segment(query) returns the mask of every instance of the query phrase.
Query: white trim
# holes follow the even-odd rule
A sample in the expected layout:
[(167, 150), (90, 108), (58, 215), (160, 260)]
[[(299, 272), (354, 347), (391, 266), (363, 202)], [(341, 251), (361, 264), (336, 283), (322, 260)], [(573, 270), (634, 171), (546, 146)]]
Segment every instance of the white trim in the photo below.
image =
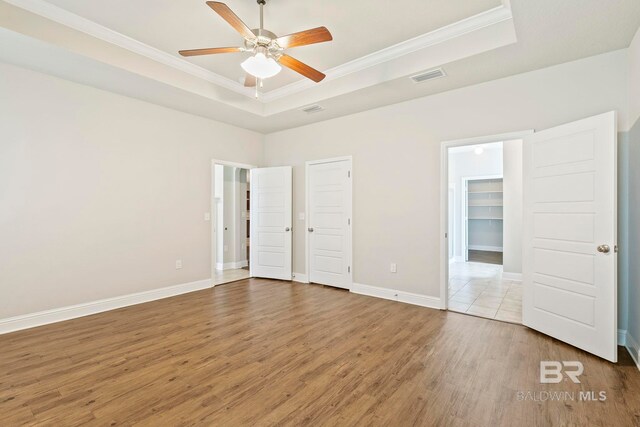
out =
[(501, 277), (505, 280), (508, 280), (513, 281), (522, 282), (522, 273), (503, 272)]
[(299, 273), (293, 273), (293, 281), (296, 282), (308, 284), (309, 283), (307, 274)]
[(439, 309), (441, 308), (441, 302), (440, 298), (412, 293), (408, 292), (385, 288), (378, 287), (356, 283), (353, 283), (350, 290), (353, 293), (379, 298), (430, 308)]
[[(245, 88), (243, 84), (206, 69), (166, 52), (153, 47), (43, 0), (5, 0), (9, 3), (43, 17), (166, 65), (210, 82), (250, 98), (254, 99), (254, 93), (252, 89)], [(340, 78), (363, 70), (410, 54), (425, 48), (443, 43), (472, 32), (512, 19), (512, 13), (509, 7), (502, 5), (489, 10), (383, 49), (361, 57), (325, 71), (326, 77), (322, 83)], [(317, 86), (315, 82), (304, 79), (261, 95), (257, 102), (265, 104)], [(259, 116), (268, 117), (262, 111)]]
[(482, 245), (469, 245), (468, 248), (470, 250), (475, 250), (491, 252), (503, 252), (503, 247), (492, 246)]
[(5, 0), (9, 3), (48, 19), (125, 49), (207, 81), (253, 99), (254, 91), (237, 82), (158, 49), (78, 15), (43, 0)]
[[(625, 331), (625, 346), (630, 354), (635, 363), (640, 371), (640, 345), (636, 339), (627, 331)], [(619, 344), (620, 346), (620, 341)]]
[(305, 162), (305, 226), (303, 231), (305, 234), (305, 265), (307, 273), (307, 283), (310, 283), (310, 279), (309, 244), (310, 246), (308, 231), (307, 231), (310, 226), (309, 221), (310, 212), (309, 205), (309, 167), (313, 165), (337, 162), (348, 161), (350, 173), (349, 187), (350, 195), (349, 215), (351, 219), (349, 230), (348, 248), (346, 252), (349, 257), (348, 263), (351, 268), (349, 276), (350, 282), (349, 288), (353, 287), (353, 277), (354, 273), (353, 262), (353, 227), (354, 223), (353, 212), (353, 181), (354, 177), (353, 166), (353, 156), (342, 156), (332, 158), (317, 160), (313, 160)]
[(131, 294), (125, 295), (69, 306), (8, 318), (0, 319), (0, 334), (2, 334), (86, 316), (129, 306), (162, 299), (213, 287), (211, 278), (197, 281)]
[[(510, 9), (504, 6), (499, 6), (489, 10), (413, 38), (353, 60), (325, 71), (326, 77), (322, 83), (337, 79), (392, 60), (431, 46), (443, 43), (474, 31), (512, 19), (512, 14)], [(263, 102), (268, 103), (291, 95), (318, 85), (305, 79), (268, 92), (262, 96)]]
[(627, 332), (626, 330), (618, 329), (617, 339), (618, 345), (619, 346), (626, 346), (626, 338)]
[(507, 141), (517, 139), (521, 139), (535, 132), (532, 129), (522, 131), (454, 140), (444, 141), (441, 144), (441, 153), (440, 182), (441, 186), (440, 197), (440, 300), (440, 308), (447, 309), (449, 271), (448, 250), (448, 245), (447, 238), (444, 237), (448, 231), (448, 190), (449, 186), (448, 171), (448, 149), (452, 147), (478, 144), (501, 141)]
[[(217, 218), (216, 214), (217, 210), (216, 207), (215, 188), (215, 166), (216, 164), (250, 170), (258, 167), (253, 165), (217, 159), (211, 159), (211, 184), (210, 191), (211, 195), (210, 204), (210, 232), (211, 254), (210, 265), (211, 263), (211, 273), (212, 277), (215, 277), (216, 270), (225, 270), (224, 264), (220, 263), (217, 263), (216, 244), (216, 230)], [(249, 264), (244, 265), (236, 268), (241, 268)]]

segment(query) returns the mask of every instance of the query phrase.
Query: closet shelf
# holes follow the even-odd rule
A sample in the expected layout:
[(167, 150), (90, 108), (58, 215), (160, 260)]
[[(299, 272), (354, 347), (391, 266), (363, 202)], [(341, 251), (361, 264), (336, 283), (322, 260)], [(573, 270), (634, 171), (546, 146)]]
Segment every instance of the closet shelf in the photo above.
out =
[(493, 193), (497, 194), (500, 193), (500, 194), (504, 192), (501, 190), (493, 190), (491, 191), (468, 191), (468, 194), (488, 194)]
[(467, 219), (470, 220), (503, 220), (503, 218), (493, 217), (474, 217), (476, 218), (471, 217)]

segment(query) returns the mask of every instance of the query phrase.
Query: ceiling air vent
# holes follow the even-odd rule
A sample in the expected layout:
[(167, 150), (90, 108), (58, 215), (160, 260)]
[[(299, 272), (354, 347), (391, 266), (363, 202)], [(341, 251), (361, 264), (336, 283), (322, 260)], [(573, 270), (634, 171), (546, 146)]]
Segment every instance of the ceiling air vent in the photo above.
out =
[(324, 107), (321, 106), (317, 104), (316, 104), (302, 108), (302, 111), (308, 114), (316, 113), (324, 110)]
[(446, 76), (445, 71), (441, 68), (434, 69), (415, 75), (410, 77), (414, 83), (420, 83), (429, 80), (440, 78)]

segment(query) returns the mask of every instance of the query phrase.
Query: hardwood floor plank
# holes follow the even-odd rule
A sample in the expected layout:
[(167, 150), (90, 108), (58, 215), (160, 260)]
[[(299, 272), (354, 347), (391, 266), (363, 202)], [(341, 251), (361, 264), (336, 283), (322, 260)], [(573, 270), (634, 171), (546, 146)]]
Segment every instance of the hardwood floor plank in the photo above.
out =
[[(612, 364), (521, 326), (368, 297), (325, 287), (259, 279), (250, 279), (206, 290), (1, 336), (0, 344), (0, 425), (342, 425), (445, 425), (458, 426), (569, 425), (640, 425), (640, 374), (624, 350), (620, 351), (620, 363)], [(585, 366), (580, 383), (539, 384), (540, 360), (580, 360)], [(554, 392), (607, 391), (606, 402), (518, 400), (518, 392)]]

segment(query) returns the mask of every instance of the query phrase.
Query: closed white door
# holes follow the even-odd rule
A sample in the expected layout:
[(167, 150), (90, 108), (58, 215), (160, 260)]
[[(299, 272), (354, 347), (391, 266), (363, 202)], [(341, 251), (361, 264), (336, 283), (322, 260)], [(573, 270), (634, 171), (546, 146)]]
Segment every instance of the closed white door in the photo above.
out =
[(525, 139), (524, 152), (524, 184), (523, 323), (527, 326), (613, 362), (617, 361), (617, 345), (616, 208), (617, 183), (616, 178), (616, 113), (611, 112), (535, 133)]
[(342, 160), (323, 163), (307, 163), (308, 224), (309, 282), (350, 289), (352, 281), (351, 262), (351, 217), (352, 203), (351, 196), (352, 192), (351, 183), (351, 160)]
[(250, 184), (251, 188), (250, 195), (250, 272), (253, 277), (260, 277), (287, 280), (292, 280), (292, 169), (289, 165), (284, 167), (260, 168), (251, 170)]

